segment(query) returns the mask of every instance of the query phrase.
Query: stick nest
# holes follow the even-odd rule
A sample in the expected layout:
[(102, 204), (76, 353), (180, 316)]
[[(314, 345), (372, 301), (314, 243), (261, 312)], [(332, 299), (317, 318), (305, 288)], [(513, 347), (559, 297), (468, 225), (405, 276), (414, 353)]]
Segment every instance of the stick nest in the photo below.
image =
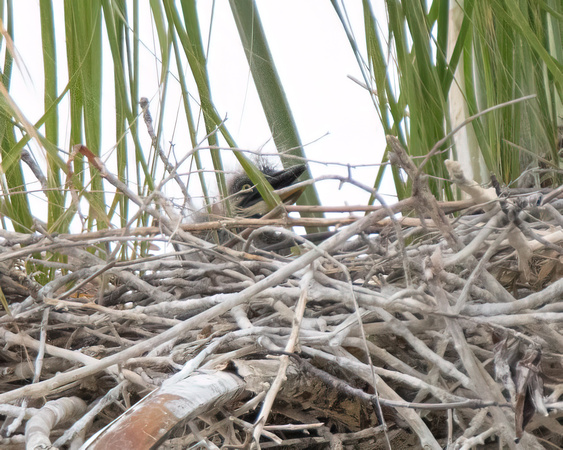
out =
[[(0, 232), (0, 285), (12, 312), (0, 317), (2, 448), (36, 448), (41, 445), (76, 446), (90, 438), (86, 448), (102, 448), (117, 437), (134, 439), (131, 448), (244, 448), (258, 445), (262, 448), (475, 448), (515, 448), (515, 440), (526, 448), (560, 448), (563, 443), (561, 383), (563, 265), (561, 251), (563, 202), (554, 195), (495, 196), (486, 201), (487, 191), (472, 192), (474, 206), (449, 216), (447, 206), (428, 197), (423, 178), (414, 173), (414, 197), (381, 209), (348, 224), (317, 246), (300, 240), (289, 255), (256, 251), (252, 244), (259, 233), (281, 234), (280, 228), (265, 227), (252, 233), (245, 248), (217, 246), (171, 224), (170, 217), (161, 216), (159, 228), (121, 230), (60, 236)], [(110, 244), (131, 245), (149, 237), (175, 242), (175, 251), (121, 261), (111, 260)], [(29, 272), (40, 265), (56, 274), (51, 281), (41, 282), (41, 274)], [(68, 264), (47, 262), (52, 254), (66, 255)], [(224, 221), (222, 227), (238, 224)]]

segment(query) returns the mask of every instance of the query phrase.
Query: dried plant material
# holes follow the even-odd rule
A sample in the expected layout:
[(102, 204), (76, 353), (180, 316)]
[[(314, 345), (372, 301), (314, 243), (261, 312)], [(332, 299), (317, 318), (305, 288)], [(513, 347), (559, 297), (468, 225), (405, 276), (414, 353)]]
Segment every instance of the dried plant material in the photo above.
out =
[(392, 151), (390, 154), (390, 162), (395, 165), (403, 169), (407, 173), (413, 184), (413, 196), (416, 201), (414, 205), (422, 219), (430, 217), (441, 232), (450, 246), (454, 248), (458, 248), (458, 240), (449, 222), (444, 213), (439, 207), (436, 199), (431, 193), (426, 181), (412, 161), (403, 147), (395, 136), (387, 136), (387, 141)]
[[(466, 178), (464, 174), (460, 163), (456, 161), (447, 159), (444, 163), (453, 182), (464, 192), (474, 200), (475, 204), (486, 205), (498, 199), (494, 188), (483, 188), (478, 183), (471, 179)], [(492, 206), (488, 206), (489, 209)]]
[[(516, 340), (509, 345), (507, 336), (496, 343), (493, 349), (494, 353), (494, 358), (495, 376), (502, 384), (507, 391), (509, 398), (512, 402), (516, 402), (516, 387), (513, 378), (512, 371), (514, 367), (514, 363), (518, 355), (520, 348), (520, 342)], [(493, 334), (493, 341), (495, 341), (497, 336)]]
[[(447, 160), (444, 162), (451, 178), (461, 190), (471, 197), (476, 203), (482, 205), (485, 210), (490, 210), (497, 204), (498, 198), (495, 187), (488, 188), (484, 188), (474, 181), (466, 178), (460, 165), (457, 161)], [(508, 233), (508, 242), (516, 251), (518, 255), (518, 268), (525, 280), (530, 281), (532, 277), (532, 273), (530, 268), (532, 253), (529, 243), (519, 228), (513, 226)]]
[(32, 449), (41, 448), (47, 448), (51, 446), (51, 441), (49, 437), (52, 431), (56, 426), (82, 415), (86, 409), (86, 404), (82, 399), (75, 397), (64, 397), (46, 403), (27, 423), (25, 430), (26, 448)]
[(525, 428), (536, 412), (541, 414), (547, 416), (547, 411), (543, 401), (543, 383), (540, 376), (541, 372), (540, 366), (541, 362), (541, 352), (536, 349), (531, 349), (517, 362), (515, 372), (516, 399), (515, 410), (516, 432), (516, 438), (521, 439)]
[(519, 228), (512, 228), (508, 234), (508, 243), (516, 250), (518, 257), (518, 269), (521, 273), (524, 280), (529, 281), (532, 279), (531, 264), (531, 259), (533, 254), (528, 242), (528, 241)]
[(191, 377), (174, 384), (169, 384), (150, 394), (127, 411), (110, 425), (94, 436), (84, 445), (91, 450), (103, 450), (111, 448), (119, 441), (119, 448), (123, 450), (130, 450), (154, 448), (165, 439), (166, 435), (182, 420), (191, 420), (207, 410), (211, 404), (216, 407), (233, 401), (241, 395), (244, 385), (241, 379), (232, 374), (224, 372), (212, 372)]
[[(102, 448), (119, 436), (122, 448), (190, 448), (201, 444), (211, 448), (345, 446), (356, 448), (470, 448), (477, 445), (516, 448), (515, 439), (520, 438), (522, 448), (540, 448), (540, 442), (557, 447), (563, 442), (563, 428), (556, 420), (562, 410), (563, 280), (559, 275), (563, 204), (553, 196), (551, 203), (515, 200), (508, 190), (497, 208), (462, 211), (454, 218), (447, 214), (492, 198), (460, 173), (452, 177), (473, 194), (471, 201), (437, 203), (429, 191), (424, 175), (392, 137), (395, 162), (412, 177), (414, 196), (392, 205), (375, 207), (364, 217), (330, 218), (338, 228), (315, 241), (278, 228), (292, 226), (304, 219), (234, 219), (181, 225), (178, 213), (157, 194), (148, 200), (129, 190), (96, 157), (80, 145), (74, 152), (84, 154), (108, 181), (152, 216), (159, 227), (128, 228), (70, 235), (26, 234), (0, 230), (0, 283), (11, 313), (0, 316), (0, 413), (4, 418), (1, 446), (23, 442), (28, 434), (43, 445), (75, 445), (90, 440), (83, 448)], [(89, 408), (73, 408), (66, 423), (54, 420), (37, 433), (24, 431), (49, 402), (76, 398)], [(119, 260), (107, 254), (107, 248), (125, 246), (133, 248), (138, 241), (158, 243), (163, 250), (143, 259)], [(266, 231), (285, 235), (299, 251), (274, 253), (255, 248), (256, 238)], [(223, 228), (235, 232), (246, 227), (232, 247), (218, 246), (200, 237)], [(30, 266), (48, 268), (57, 275), (47, 281), (25, 271)], [(67, 256), (69, 263), (58, 263), (49, 258), (55, 253)], [(408, 212), (419, 214), (399, 221), (393, 215)]]

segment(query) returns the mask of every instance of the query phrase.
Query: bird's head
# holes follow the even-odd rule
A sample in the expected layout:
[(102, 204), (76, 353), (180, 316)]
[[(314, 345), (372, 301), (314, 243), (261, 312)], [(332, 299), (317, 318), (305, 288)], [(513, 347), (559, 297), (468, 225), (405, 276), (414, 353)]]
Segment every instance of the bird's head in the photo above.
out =
[[(229, 196), (235, 209), (237, 215), (247, 217), (260, 217), (264, 215), (268, 212), (268, 208), (266, 204), (263, 200), (257, 188), (245, 173), (234, 176), (229, 185)], [(296, 165), (279, 171), (267, 166), (260, 167), (263, 174), (274, 190), (278, 190), (287, 188), (294, 184), (301, 175), (306, 169), (306, 165)], [(295, 202), (304, 191), (305, 187), (297, 187), (293, 190), (289, 189), (280, 194), (280, 199), (287, 204), (291, 204)]]

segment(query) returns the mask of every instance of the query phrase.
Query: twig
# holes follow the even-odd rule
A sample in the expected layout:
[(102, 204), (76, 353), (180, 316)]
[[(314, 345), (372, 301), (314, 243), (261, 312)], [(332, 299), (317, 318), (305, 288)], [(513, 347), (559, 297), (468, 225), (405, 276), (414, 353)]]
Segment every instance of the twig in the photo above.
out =
[[(259, 445), (259, 441), (274, 401), (281, 386), (286, 377), (286, 371), (289, 364), (289, 357), (283, 354), (280, 358), (280, 366), (277, 374), (272, 383), (271, 387), (265, 397), (263, 405), (254, 425), (254, 429), (252, 433), (255, 444)], [(310, 268), (303, 277), (301, 281), (301, 294), (297, 304), (291, 333), (285, 347), (285, 352), (289, 353), (293, 353), (298, 342), (299, 333), (301, 321), (304, 314), (307, 301), (309, 286), (313, 276), (313, 272)]]

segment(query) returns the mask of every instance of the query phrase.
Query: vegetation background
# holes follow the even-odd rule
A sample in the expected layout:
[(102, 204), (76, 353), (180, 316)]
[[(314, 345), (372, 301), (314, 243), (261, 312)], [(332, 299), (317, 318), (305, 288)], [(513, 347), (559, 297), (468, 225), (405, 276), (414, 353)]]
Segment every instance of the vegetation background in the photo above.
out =
[[(101, 178), (99, 171), (72, 147), (81, 143), (103, 158), (107, 168), (143, 199), (177, 184), (177, 209), (190, 210), (187, 190), (210, 204), (215, 189), (203, 172), (213, 171), (220, 196), (226, 193), (224, 150), (229, 148), (272, 206), (278, 201), (254, 167), (250, 154), (237, 150), (237, 133), (214, 104), (210, 68), (207, 63), (211, 34), (214, 14), (203, 14), (195, 1), (149, 1), (114, 1), (64, 2), (64, 33), (59, 25), (61, 2), (42, 0), (32, 5), (40, 11), (40, 40), (36, 41), (44, 85), (43, 114), (33, 124), (25, 113), (30, 104), (13, 91), (12, 76), (32, 67), (18, 57), (16, 33), (17, 14), (27, 14), (11, 1), (2, 2), (2, 66), (0, 134), (1, 143), (0, 206), (3, 227), (29, 233), (41, 223), (50, 234), (149, 224), (150, 217)], [(439, 198), (453, 199), (456, 195), (448, 181), (443, 162), (448, 157), (461, 161), (468, 175), (485, 184), (493, 172), (503, 184), (538, 187), (559, 184), (559, 145), (562, 121), (563, 51), (561, 28), (563, 8), (559, 0), (419, 1), (362, 2), (363, 25), (350, 20), (349, 2), (330, 1), (336, 32), (345, 34), (361, 75), (357, 81), (381, 122), (372, 121), (373, 128), (382, 127), (385, 134), (395, 135), (419, 163), (432, 147), (468, 117), (493, 106), (533, 94), (533, 98), (482, 115), (440, 145), (440, 152), (429, 159), (423, 170), (429, 174), (432, 191)], [(232, 14), (247, 59), (248, 69), (276, 148), (285, 167), (308, 157), (299, 133), (300, 125), (285, 94), (283, 81), (268, 42), (268, 28), (261, 23), (260, 12), (264, 2), (241, 0), (214, 3), (213, 11)], [(385, 172), (392, 175), (398, 199), (410, 196), (410, 182), (386, 164), (388, 155), (370, 141), (363, 150), (367, 161), (384, 163), (361, 181), (381, 190)], [(159, 95), (150, 101), (155, 136), (150, 136), (143, 122), (139, 84), (144, 70), (158, 71)], [(300, 200), (304, 204), (319, 204), (319, 196), (312, 186)], [(175, 135), (171, 146), (167, 125), (188, 130), (180, 139)], [(142, 245), (138, 249), (122, 248), (120, 257), (125, 258), (148, 251)], [(344, 147), (335, 161), (347, 165), (349, 152)], [(108, 136), (113, 134), (111, 151), (101, 146)], [(151, 61), (142, 56), (150, 38)], [(46, 201), (46, 209), (34, 207), (37, 197)], [(49, 278), (54, 274), (39, 266), (39, 271)], [(229, 89), (249, 90), (248, 86), (225, 86)], [(66, 65), (59, 64), (61, 52), (66, 54)], [(113, 108), (106, 107), (111, 93)]]

